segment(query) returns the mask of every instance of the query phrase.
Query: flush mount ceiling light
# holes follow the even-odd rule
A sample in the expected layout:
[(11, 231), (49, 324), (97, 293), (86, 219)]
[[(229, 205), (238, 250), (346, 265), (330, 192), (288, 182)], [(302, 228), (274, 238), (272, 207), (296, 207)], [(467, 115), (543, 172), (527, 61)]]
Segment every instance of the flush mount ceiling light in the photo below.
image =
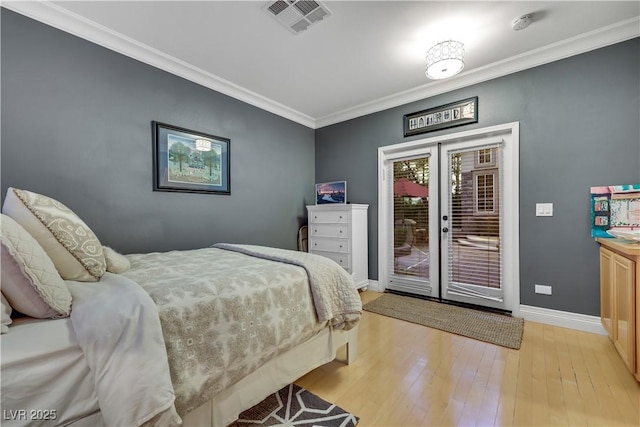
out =
[(426, 76), (431, 79), (443, 79), (451, 77), (459, 73), (464, 67), (464, 44), (460, 42), (452, 40), (448, 40), (437, 44), (428, 50), (426, 56)]

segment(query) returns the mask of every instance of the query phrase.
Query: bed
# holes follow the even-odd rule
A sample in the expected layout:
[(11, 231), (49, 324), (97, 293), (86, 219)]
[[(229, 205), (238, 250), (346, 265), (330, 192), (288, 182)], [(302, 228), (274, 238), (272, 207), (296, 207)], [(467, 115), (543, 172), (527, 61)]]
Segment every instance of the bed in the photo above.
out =
[[(16, 317), (1, 336), (2, 425), (74, 425), (78, 426), (147, 425), (223, 426), (235, 421), (239, 413), (313, 369), (334, 359), (338, 348), (347, 344), (347, 364), (355, 359), (357, 350), (357, 330), (361, 312), (361, 303), (351, 277), (333, 261), (312, 254), (260, 246), (217, 244), (210, 248), (121, 256), (110, 262), (125, 264), (130, 268), (105, 270), (98, 280), (63, 280), (56, 292), (68, 291), (72, 303), (65, 317), (65, 297), (49, 292), (62, 301), (63, 308), (50, 301), (50, 307), (62, 312), (52, 318)], [(10, 255), (17, 260), (15, 239), (7, 230), (15, 226), (12, 219), (2, 214), (3, 251), (2, 292), (14, 310), (26, 311), (11, 291), (11, 261), (5, 262)], [(24, 230), (18, 230), (19, 239), (28, 239)], [(41, 289), (35, 289), (46, 299)]]

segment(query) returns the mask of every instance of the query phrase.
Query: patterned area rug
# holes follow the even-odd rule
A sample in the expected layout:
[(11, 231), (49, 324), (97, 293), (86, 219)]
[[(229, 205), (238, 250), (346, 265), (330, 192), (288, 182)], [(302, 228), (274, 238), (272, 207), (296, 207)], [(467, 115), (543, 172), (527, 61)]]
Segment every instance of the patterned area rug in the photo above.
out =
[(520, 349), (524, 327), (524, 320), (520, 318), (478, 310), (422, 299), (386, 293), (376, 299), (364, 305), (364, 310), (442, 330), (467, 337), (514, 349)]
[(326, 401), (306, 390), (294, 384), (290, 384), (267, 398), (258, 404), (240, 414), (239, 419), (228, 427), (267, 426), (304, 426), (351, 427), (357, 424), (359, 418)]

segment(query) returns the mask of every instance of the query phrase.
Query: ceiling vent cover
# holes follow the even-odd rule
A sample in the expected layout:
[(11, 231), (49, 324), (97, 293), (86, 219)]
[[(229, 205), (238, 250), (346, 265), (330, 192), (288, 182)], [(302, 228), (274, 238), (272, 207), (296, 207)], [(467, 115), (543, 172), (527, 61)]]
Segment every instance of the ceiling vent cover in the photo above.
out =
[(331, 15), (330, 10), (323, 4), (319, 1), (309, 0), (278, 0), (267, 2), (262, 8), (275, 18), (279, 22), (293, 33), (297, 34), (308, 29), (310, 27), (321, 21), (326, 17)]

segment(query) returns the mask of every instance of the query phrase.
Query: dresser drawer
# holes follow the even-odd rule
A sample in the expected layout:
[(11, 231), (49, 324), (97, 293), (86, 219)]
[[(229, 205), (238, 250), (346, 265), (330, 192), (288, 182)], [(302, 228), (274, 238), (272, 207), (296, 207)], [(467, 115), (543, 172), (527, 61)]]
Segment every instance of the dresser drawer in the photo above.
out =
[(309, 235), (313, 237), (348, 237), (348, 224), (318, 224), (314, 223), (309, 226)]
[(313, 212), (309, 219), (311, 224), (320, 223), (347, 223), (349, 218), (349, 213), (346, 211), (327, 211), (325, 212)]
[(310, 239), (310, 243), (312, 250), (333, 252), (344, 253), (349, 253), (349, 239), (335, 239), (315, 238)]
[(331, 259), (348, 271), (350, 267), (349, 257), (350, 258), (349, 254), (331, 252), (315, 251), (311, 252)]

